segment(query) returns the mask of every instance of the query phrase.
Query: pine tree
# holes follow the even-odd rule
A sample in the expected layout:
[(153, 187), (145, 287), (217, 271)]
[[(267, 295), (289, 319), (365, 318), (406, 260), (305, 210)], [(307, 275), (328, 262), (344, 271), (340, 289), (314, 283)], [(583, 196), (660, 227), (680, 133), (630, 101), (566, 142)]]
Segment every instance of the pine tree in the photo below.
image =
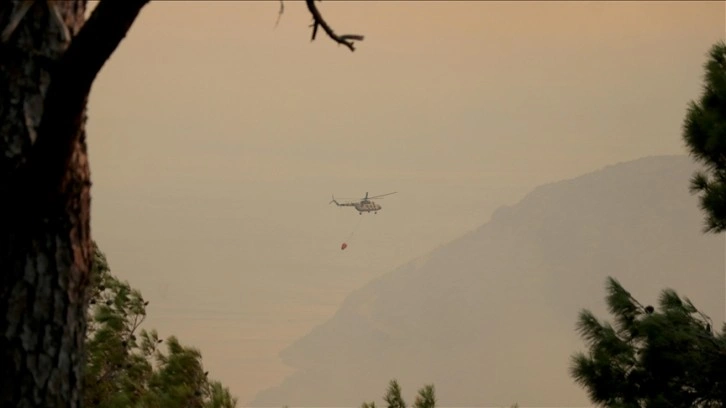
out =
[(387, 404), (387, 408), (406, 408), (406, 405), (402, 397), (401, 389), (397, 381), (394, 379), (390, 381), (388, 389), (385, 396), (384, 395), (384, 400)]
[(601, 322), (589, 311), (585, 310), (580, 313), (577, 329), (589, 347), (588, 353), (578, 353), (573, 356), (571, 374), (577, 382), (587, 389), (590, 399), (597, 405), (611, 407), (723, 407), (726, 402), (726, 324), (719, 335), (713, 332), (711, 319), (699, 310), (687, 298), (681, 299), (675, 291), (667, 289), (661, 293), (658, 310), (651, 306), (643, 306), (613, 278), (607, 278), (607, 305), (614, 318), (614, 323)]
[[(236, 406), (236, 400), (221, 383), (209, 380), (201, 361), (201, 353), (196, 349), (183, 346), (173, 335), (165, 340), (160, 338), (155, 330), (148, 331), (140, 328), (146, 316), (146, 306), (150, 303), (144, 300), (140, 292), (111, 274), (106, 258), (94, 243), (94, 257), (91, 286), (92, 296), (88, 310), (89, 325), (86, 338), (87, 357), (84, 378), (84, 406), (114, 408), (143, 407), (231, 408)], [(167, 348), (165, 352), (161, 347), (163, 342)]]
[[(396, 379), (394, 379), (389, 382), (389, 386), (384, 397), (384, 400), (387, 408), (406, 408), (405, 402), (402, 396), (401, 388)], [(435, 408), (436, 404), (435, 390), (433, 384), (426, 385), (419, 390), (413, 406), (415, 408)], [(361, 404), (361, 408), (376, 408), (375, 402), (365, 403)]]
[(706, 214), (706, 231), (716, 233), (726, 230), (726, 44), (722, 41), (716, 44), (711, 48), (708, 59), (704, 66), (705, 71), (703, 91), (699, 101), (690, 103), (683, 127), (683, 137), (692, 156), (699, 162), (705, 165), (706, 169), (698, 172), (693, 176), (690, 186), (691, 192), (700, 194), (699, 198), (701, 208)]
[(414, 403), (414, 408), (434, 408), (436, 404), (434, 385), (430, 384), (431, 385), (426, 385), (421, 389), (419, 391)]

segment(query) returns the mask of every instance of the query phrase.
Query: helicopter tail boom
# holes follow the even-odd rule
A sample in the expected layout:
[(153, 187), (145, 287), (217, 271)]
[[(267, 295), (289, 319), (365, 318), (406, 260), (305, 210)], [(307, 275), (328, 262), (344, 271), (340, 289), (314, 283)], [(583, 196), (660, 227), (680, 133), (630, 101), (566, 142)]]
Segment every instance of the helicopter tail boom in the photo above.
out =
[(335, 203), (338, 206), (353, 206), (356, 204), (352, 203), (339, 203), (333, 196), (331, 202), (330, 200), (329, 204)]

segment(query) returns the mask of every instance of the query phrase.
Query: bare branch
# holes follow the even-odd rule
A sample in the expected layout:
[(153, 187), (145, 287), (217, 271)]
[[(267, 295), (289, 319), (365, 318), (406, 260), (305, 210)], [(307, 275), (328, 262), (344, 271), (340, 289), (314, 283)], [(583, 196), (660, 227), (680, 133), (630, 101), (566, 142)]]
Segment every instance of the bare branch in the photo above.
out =
[(306, 0), (306, 3), (309, 10), (313, 17), (313, 22), (312, 26), (313, 30), (311, 41), (315, 40), (317, 32), (318, 26), (322, 27), (323, 29), (330, 38), (339, 44), (342, 44), (348, 47), (351, 51), (355, 51), (355, 49), (353, 41), (361, 41), (364, 39), (364, 35), (351, 34), (347, 34), (339, 36), (337, 35), (322, 17), (315, 4), (315, 0)]
[(360, 35), (351, 34), (347, 34), (345, 35), (341, 35), (339, 38), (342, 40), (351, 40), (362, 41), (364, 38), (364, 36)]
[(277, 18), (275, 25), (275, 29), (277, 27), (284, 12), (284, 0), (280, 0), (280, 6)]
[(150, 0), (102, 0), (97, 6), (90, 17), (73, 40), (51, 73), (51, 83), (48, 89), (37, 140), (30, 154), (28, 164), (32, 176), (39, 178), (38, 182), (47, 182), (51, 185), (38, 186), (41, 190), (57, 192), (62, 186), (62, 182), (75, 145), (80, 138), (87, 100), (92, 84), (104, 64), (115, 50), (130, 28), (141, 9)]

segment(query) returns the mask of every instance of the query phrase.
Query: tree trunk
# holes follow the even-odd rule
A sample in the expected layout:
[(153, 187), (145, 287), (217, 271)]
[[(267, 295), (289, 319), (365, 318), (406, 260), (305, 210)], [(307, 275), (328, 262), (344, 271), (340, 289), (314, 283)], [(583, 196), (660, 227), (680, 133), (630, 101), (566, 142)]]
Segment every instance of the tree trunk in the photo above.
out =
[(0, 5), (0, 407), (80, 407), (89, 274), (93, 254), (90, 233), (90, 179), (85, 137), (85, 108), (92, 83), (105, 62), (115, 50), (148, 0), (101, 0), (86, 23), (85, 18), (86, 0), (4, 0)]
[[(29, 166), (37, 138), (55, 139), (54, 130), (40, 132), (52, 73), (75, 35), (84, 23), (86, 1), (13, 0), (0, 3), (0, 29), (6, 38), (0, 37), (0, 407), (74, 407), (80, 405), (88, 279), (92, 254), (90, 231), (90, 178), (83, 123), (75, 128), (66, 166), (43, 168), (44, 163)], [(42, 177), (60, 181), (62, 188), (54, 189), (52, 183), (41, 182)]]

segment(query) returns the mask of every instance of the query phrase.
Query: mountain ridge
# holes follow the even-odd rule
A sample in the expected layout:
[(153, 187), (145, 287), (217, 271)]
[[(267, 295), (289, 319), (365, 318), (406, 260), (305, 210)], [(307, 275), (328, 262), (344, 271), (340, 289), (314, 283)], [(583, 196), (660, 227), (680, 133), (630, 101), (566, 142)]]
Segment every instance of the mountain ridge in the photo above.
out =
[(514, 205), (498, 207), (487, 222), (431, 252), (385, 274), (349, 294), (334, 316), (279, 353), (284, 363), (298, 370), (276, 387), (260, 392), (250, 405), (355, 406), (384, 392), (388, 379), (397, 378), (411, 392), (428, 382), (435, 383), (442, 406), (486, 406), (511, 404), (577, 406), (588, 404), (585, 394), (568, 376), (569, 356), (583, 346), (574, 329), (577, 313), (584, 307), (605, 318), (604, 277), (615, 276), (641, 301), (654, 303), (660, 291), (668, 286), (691, 298), (717, 321), (723, 315), (723, 237), (702, 234), (703, 219), (695, 198), (688, 193), (688, 180), (697, 167), (686, 155), (650, 156), (611, 165), (584, 175), (538, 186)]

